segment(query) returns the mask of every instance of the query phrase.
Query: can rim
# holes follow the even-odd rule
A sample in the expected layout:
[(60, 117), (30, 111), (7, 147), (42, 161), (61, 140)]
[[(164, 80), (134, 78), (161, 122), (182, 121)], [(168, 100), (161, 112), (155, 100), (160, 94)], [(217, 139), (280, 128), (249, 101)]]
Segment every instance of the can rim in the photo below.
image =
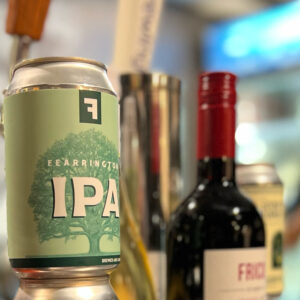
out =
[(107, 71), (107, 68), (105, 64), (93, 59), (78, 57), (64, 57), (54, 56), (52, 57), (43, 57), (28, 59), (23, 60), (18, 63), (12, 68), (11, 75), (10, 77), (12, 78), (15, 72), (19, 69), (25, 66), (30, 66), (48, 63), (67, 62), (80, 62), (97, 66)]
[(165, 87), (169, 87), (175, 89), (180, 89), (181, 81), (180, 79), (174, 76), (161, 72), (133, 72), (131, 73), (124, 73), (120, 76), (122, 84), (128, 84), (133, 88), (137, 89), (142, 87), (142, 86)]
[(274, 165), (269, 163), (257, 163), (253, 164), (237, 164), (236, 168), (237, 182), (239, 184), (255, 184), (272, 183), (276, 184), (277, 183), (281, 184), (281, 181), (279, 176)]

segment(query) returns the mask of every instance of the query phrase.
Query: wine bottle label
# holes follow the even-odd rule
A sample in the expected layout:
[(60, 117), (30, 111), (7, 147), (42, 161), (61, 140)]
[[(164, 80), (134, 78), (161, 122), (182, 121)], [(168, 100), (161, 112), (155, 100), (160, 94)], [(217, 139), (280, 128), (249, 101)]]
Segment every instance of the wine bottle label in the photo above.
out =
[(205, 250), (204, 255), (204, 300), (229, 300), (266, 300), (266, 284), (265, 267), (266, 253), (265, 248), (261, 248), (226, 249), (214, 250)]
[(268, 294), (273, 295), (280, 294), (283, 289), (283, 271), (282, 267), (283, 243), (284, 219), (283, 187), (279, 184), (270, 184), (256, 185), (241, 185), (241, 189), (255, 204), (257, 208), (262, 214), (264, 222), (266, 235), (267, 262), (266, 265), (267, 289)]
[(93, 91), (70, 89), (48, 89), (21, 93), (6, 97), (4, 105), (6, 152), (6, 166), (8, 221), (8, 246), (9, 256), (13, 267), (18, 268), (69, 266), (105, 265), (118, 263), (120, 259), (119, 187), (118, 114), (118, 103), (116, 97), (109, 94)]

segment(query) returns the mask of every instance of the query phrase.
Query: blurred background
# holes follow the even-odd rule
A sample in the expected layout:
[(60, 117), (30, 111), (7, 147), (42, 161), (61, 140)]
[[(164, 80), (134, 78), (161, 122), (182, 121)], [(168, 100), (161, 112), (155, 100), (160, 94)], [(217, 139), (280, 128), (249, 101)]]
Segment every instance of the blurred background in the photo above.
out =
[[(176, 76), (182, 80), (181, 108), (181, 144), (183, 187), (182, 196), (187, 195), (196, 183), (196, 143), (197, 74), (204, 70), (227, 70), (235, 73), (239, 76), (238, 91), (239, 96), (238, 113), (238, 124), (236, 132), (237, 160), (241, 163), (269, 162), (275, 164), (278, 172), (284, 184), (287, 215), (287, 233), (289, 237), (284, 255), (285, 287), (280, 300), (289, 300), (300, 299), (300, 242), (298, 238), (300, 231), (300, 146), (300, 1), (260, 0), (165, 0), (156, 38), (151, 66), (151, 70), (160, 71)], [(51, 56), (80, 56), (95, 59), (110, 65), (113, 59), (118, 4), (117, 0), (52, 0), (50, 6), (41, 41), (33, 43), (30, 50), (30, 57)], [(7, 86), (11, 52), (12, 37), (5, 33), (5, 24), (8, 1), (0, 0), (0, 90)], [(4, 141), (0, 136), (0, 275), (7, 267), (4, 156)], [(0, 299), (11, 299), (17, 283), (12, 275), (6, 275), (5, 280), (11, 288), (8, 292), (0, 282)]]

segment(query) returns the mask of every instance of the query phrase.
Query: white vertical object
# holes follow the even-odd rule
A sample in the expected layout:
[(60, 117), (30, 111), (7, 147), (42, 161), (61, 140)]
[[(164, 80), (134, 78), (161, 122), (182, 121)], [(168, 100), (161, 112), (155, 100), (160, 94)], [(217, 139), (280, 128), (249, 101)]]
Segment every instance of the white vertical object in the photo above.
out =
[(117, 26), (115, 38), (115, 45), (114, 56), (112, 64), (114, 69), (121, 73), (137, 71), (148, 71), (151, 63), (153, 50), (156, 38), (163, 0), (119, 0), (119, 7), (117, 21)]

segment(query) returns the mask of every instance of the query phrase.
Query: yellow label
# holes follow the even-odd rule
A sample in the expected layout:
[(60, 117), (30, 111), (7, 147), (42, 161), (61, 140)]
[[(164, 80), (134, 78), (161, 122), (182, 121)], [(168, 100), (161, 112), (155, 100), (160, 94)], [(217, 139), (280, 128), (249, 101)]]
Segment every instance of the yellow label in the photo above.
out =
[(262, 214), (265, 226), (267, 255), (267, 262), (266, 266), (267, 270), (267, 293), (271, 295), (281, 293), (283, 288), (283, 275), (282, 262), (283, 242), (284, 220), (283, 188), (280, 184), (264, 184), (262, 185), (242, 185), (241, 190), (253, 201), (257, 208)]

